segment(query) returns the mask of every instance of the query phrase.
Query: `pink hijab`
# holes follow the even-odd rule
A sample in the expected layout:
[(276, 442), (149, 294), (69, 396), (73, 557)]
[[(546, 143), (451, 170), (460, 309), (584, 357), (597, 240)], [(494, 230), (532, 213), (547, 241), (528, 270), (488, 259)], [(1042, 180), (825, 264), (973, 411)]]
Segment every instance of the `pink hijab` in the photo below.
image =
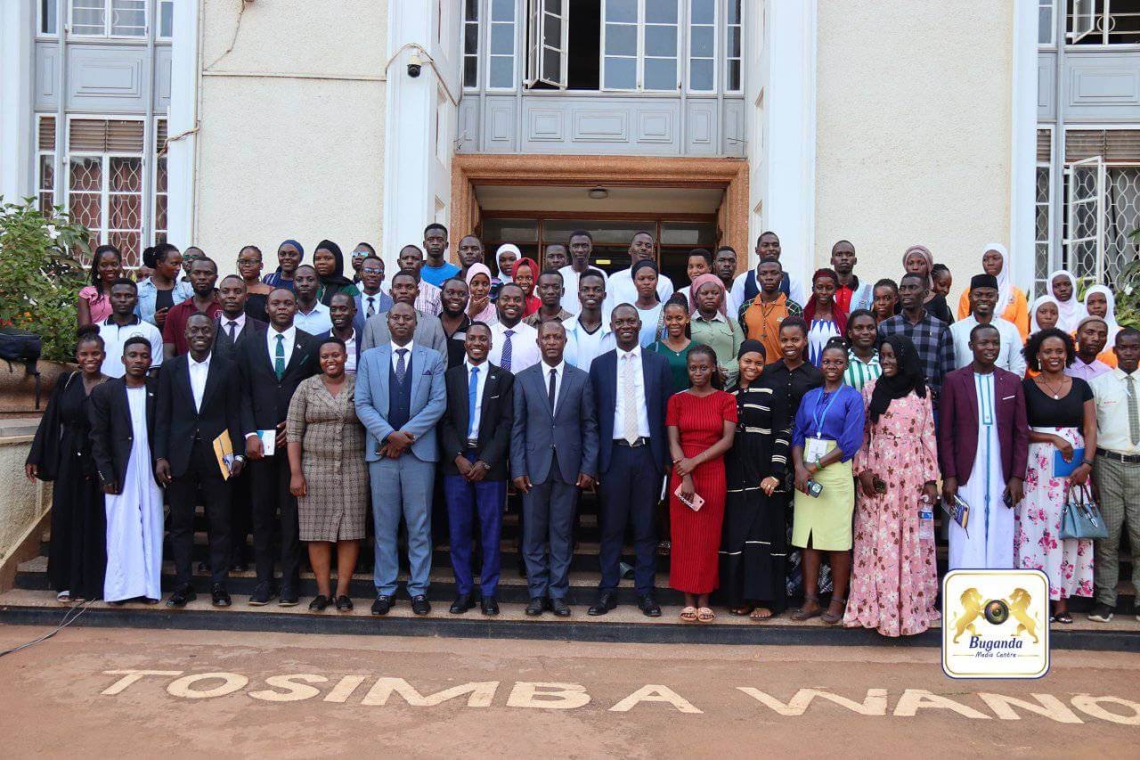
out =
[(698, 311), (697, 298), (697, 294), (700, 288), (705, 284), (713, 283), (720, 289), (721, 293), (720, 312), (727, 317), (727, 311), (724, 282), (717, 275), (709, 273), (700, 275), (693, 279), (689, 291), (689, 298), (690, 314), (694, 314)]

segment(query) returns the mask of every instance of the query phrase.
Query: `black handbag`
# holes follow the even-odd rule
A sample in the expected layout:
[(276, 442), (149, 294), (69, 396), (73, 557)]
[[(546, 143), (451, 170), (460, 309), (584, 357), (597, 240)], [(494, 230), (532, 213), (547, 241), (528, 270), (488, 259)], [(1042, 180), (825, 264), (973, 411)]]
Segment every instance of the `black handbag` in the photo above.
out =
[(0, 331), (0, 356), (8, 365), (9, 372), (15, 372), (14, 363), (23, 364), (27, 375), (34, 377), (35, 387), (35, 409), (40, 409), (41, 388), (38, 364), (42, 349), (42, 342), (40, 337), (36, 334), (9, 327), (2, 327)]

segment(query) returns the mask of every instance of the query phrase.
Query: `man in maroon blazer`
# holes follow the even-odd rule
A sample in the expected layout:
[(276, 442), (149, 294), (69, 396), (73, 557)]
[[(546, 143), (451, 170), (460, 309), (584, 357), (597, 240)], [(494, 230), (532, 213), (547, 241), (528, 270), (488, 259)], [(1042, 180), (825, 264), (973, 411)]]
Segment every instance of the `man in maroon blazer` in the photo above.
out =
[(971, 331), (969, 345), (974, 357), (971, 365), (946, 374), (940, 399), (939, 453), (943, 475), (943, 498), (949, 502), (957, 495), (970, 506), (970, 514), (966, 530), (952, 520), (949, 526), (949, 569), (967, 568), (1010, 569), (1014, 564), (1014, 509), (1023, 497), (1023, 483), (1027, 470), (1029, 434), (1021, 377), (994, 366), (1002, 345), (999, 331), (991, 325), (978, 325)]

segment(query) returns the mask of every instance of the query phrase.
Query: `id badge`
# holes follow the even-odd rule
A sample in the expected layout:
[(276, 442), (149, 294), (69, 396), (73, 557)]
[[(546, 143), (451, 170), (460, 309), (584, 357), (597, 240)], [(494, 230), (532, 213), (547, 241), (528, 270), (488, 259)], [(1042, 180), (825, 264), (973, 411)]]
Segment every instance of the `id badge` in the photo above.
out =
[(807, 463), (817, 463), (826, 455), (828, 442), (826, 439), (811, 437), (807, 437), (805, 440), (804, 458)]

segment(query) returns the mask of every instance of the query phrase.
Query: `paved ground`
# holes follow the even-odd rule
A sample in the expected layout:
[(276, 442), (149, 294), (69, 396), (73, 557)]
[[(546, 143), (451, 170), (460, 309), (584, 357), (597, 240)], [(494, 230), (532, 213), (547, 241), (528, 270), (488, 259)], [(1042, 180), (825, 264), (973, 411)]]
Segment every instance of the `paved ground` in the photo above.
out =
[[(920, 746), (923, 755), (1133, 756), (1140, 733), (1140, 656), (1124, 654), (1054, 652), (1052, 672), (1040, 681), (950, 681), (941, 674), (938, 649), (677, 646), (170, 631), (74, 628), (30, 649), (0, 658), (0, 713), (3, 717), (4, 756), (180, 757), (207, 752), (216, 757), (267, 756), (283, 758), (395, 752), (408, 757), (471, 756), (667, 757), (785, 753), (789, 756), (904, 756)], [(0, 650), (36, 637), (43, 629), (0, 626)], [(1012, 697), (1037, 707), (1045, 716), (1008, 702)], [(163, 671), (159, 676), (106, 671)], [(817, 693), (850, 699), (844, 706)]]

